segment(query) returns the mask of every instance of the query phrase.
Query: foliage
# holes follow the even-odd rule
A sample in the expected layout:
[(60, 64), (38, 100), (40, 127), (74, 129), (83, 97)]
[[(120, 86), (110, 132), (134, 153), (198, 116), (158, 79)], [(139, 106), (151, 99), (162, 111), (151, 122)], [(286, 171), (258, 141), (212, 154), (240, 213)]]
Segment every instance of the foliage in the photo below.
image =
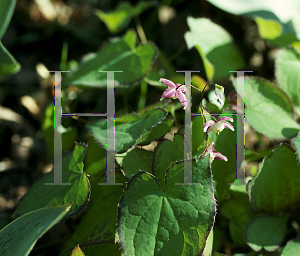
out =
[[(108, 11), (104, 11), (92, 4), (93, 12), (108, 36), (102, 41), (103, 45), (87, 55), (81, 54), (79, 63), (67, 58), (67, 47), (63, 48), (60, 66), (72, 71), (63, 75), (62, 84), (62, 108), (64, 113), (84, 113), (86, 106), (96, 105), (88, 113), (106, 113), (106, 97), (107, 73), (97, 71), (122, 71), (114, 77), (115, 114), (113, 127), (107, 128), (106, 118), (97, 120), (91, 115), (86, 119), (64, 117), (61, 133), (63, 154), (62, 163), (62, 182), (71, 185), (44, 185), (53, 182), (55, 175), (54, 169), (33, 184), (15, 209), (13, 215), (16, 219), (0, 230), (0, 255), (28, 255), (39, 238), (61, 220), (72, 231), (57, 245), (61, 256), (117, 255), (140, 256), (156, 255), (193, 256), (223, 255), (229, 251), (230, 255), (299, 255), (300, 163), (300, 44), (299, 19), (295, 12), (299, 6), (298, 2), (286, 1), (281, 10), (271, 1), (231, 1), (210, 0), (205, 3), (227, 18), (228, 12), (243, 20), (253, 19), (258, 29), (257, 37), (268, 46), (269, 50), (280, 47), (274, 60), (271, 76), (246, 75), (244, 82), (245, 95), (238, 90), (238, 79), (229, 72), (250, 67), (242, 48), (226, 26), (206, 18), (193, 17), (180, 10), (183, 0), (158, 2), (140, 1), (133, 5), (128, 2), (121, 3)], [(176, 65), (185, 59), (179, 52), (174, 55), (175, 62), (165, 56), (160, 32), (156, 29), (164, 23), (156, 15), (177, 6), (178, 16), (183, 15), (187, 25), (185, 33), (178, 32), (175, 36), (185, 43), (203, 65), (201, 76), (192, 76), (192, 86), (185, 82), (183, 73), (175, 73)], [(54, 110), (52, 101), (45, 110), (44, 119), (39, 126), (48, 151), (46, 158), (53, 159)], [(19, 71), (20, 65), (0, 42), (0, 81)], [(3, 35), (12, 16), (16, 1), (2, 0), (0, 14), (0, 40)], [(245, 152), (237, 152), (238, 132), (247, 125), (246, 132), (246, 157), (238, 162), (237, 157)], [(111, 170), (105, 170), (112, 152), (115, 158), (114, 184), (106, 184)], [(114, 151), (108, 152), (107, 144), (114, 140)], [(193, 117), (191, 124), (184, 121), (188, 112)], [(249, 130), (256, 145), (247, 142)], [(188, 90), (192, 90), (192, 107), (186, 99), (191, 99)], [(194, 66), (188, 66), (188, 60), (184, 65), (186, 70), (192, 70)], [(145, 14), (149, 15), (142, 23), (139, 18)], [(148, 32), (155, 43), (147, 40), (146, 36)], [(159, 82), (162, 77), (168, 78), (163, 80), (170, 88)], [(175, 100), (158, 101), (169, 96)], [(285, 16), (286, 9), (293, 10)], [(170, 87), (167, 79), (174, 81)], [(187, 176), (187, 166), (192, 171)], [(156, 27), (149, 29), (155, 21)], [(169, 33), (167, 40), (173, 40)], [(136, 31), (132, 24), (135, 19)]]

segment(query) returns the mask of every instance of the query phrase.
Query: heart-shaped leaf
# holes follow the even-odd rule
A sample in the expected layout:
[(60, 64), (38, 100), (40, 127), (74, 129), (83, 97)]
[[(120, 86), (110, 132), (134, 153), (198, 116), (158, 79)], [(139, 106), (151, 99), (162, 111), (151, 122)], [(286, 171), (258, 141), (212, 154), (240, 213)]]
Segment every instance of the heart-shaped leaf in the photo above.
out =
[(49, 230), (53, 226), (61, 220), (67, 214), (71, 207), (70, 205), (61, 205), (52, 207), (42, 208), (28, 213), (18, 218), (5, 227), (0, 231), (0, 255), (7, 256), (5, 255), (25, 256), (29, 255), (37, 240)]
[(300, 75), (299, 77), (300, 71), (300, 59), (299, 55), (296, 50), (291, 48), (292, 49), (283, 49), (278, 52), (275, 62), (275, 74), (280, 87), (290, 98), (292, 101), (295, 109), (300, 115)]
[[(91, 179), (91, 183), (92, 191), (90, 203), (87, 206), (87, 210), (80, 221), (76, 229), (70, 237), (66, 241), (64, 244), (61, 255), (69, 256), (72, 249), (78, 244), (84, 252), (89, 251), (88, 248), (104, 244), (114, 245), (116, 239), (115, 239), (118, 211), (117, 207), (125, 185), (98, 185), (98, 183), (106, 183), (106, 173), (105, 171), (100, 175)], [(124, 183), (128, 180), (119, 172), (115, 172), (116, 183)], [(115, 246), (111, 249), (114, 250)], [(98, 252), (101, 252), (100, 248)]]
[(123, 71), (122, 73), (116, 73), (114, 77), (115, 85), (116, 87), (122, 85), (128, 85), (136, 83), (144, 78), (149, 71), (157, 54), (156, 47), (151, 43), (142, 44), (135, 47), (136, 43), (136, 34), (132, 31), (128, 31), (123, 38), (114, 40), (107, 44), (97, 53), (91, 55), (83, 60), (81, 64), (75, 70), (70, 72), (62, 82), (63, 88), (70, 85), (79, 85), (93, 87), (98, 87), (107, 88), (107, 73), (98, 71), (116, 71), (114, 70)]
[(246, 110), (245, 112), (247, 121), (252, 125), (254, 129), (270, 138), (276, 139), (287, 138), (291, 138), (296, 136), (300, 129), (300, 127), (293, 118), (293, 106), (288, 97), (282, 90), (271, 83), (263, 79), (252, 77), (245, 77), (245, 98)]
[(125, 28), (130, 22), (132, 18), (140, 14), (147, 9), (155, 5), (156, 4), (155, 2), (151, 2), (139, 1), (135, 7), (133, 7), (130, 3), (126, 2), (120, 2), (120, 3), (114, 11), (108, 12), (104, 12), (100, 10), (96, 10), (96, 15), (102, 20), (110, 31), (110, 32), (115, 33), (120, 31)]
[(63, 156), (62, 163), (62, 179), (63, 183), (71, 183), (71, 185), (45, 185), (45, 183), (54, 183), (54, 170), (44, 176), (38, 181), (36, 182), (22, 199), (15, 211), (14, 215), (18, 216), (37, 209), (52, 206), (64, 204), (73, 203), (71, 208), (67, 215), (68, 217), (77, 214), (86, 205), (89, 199), (90, 191), (90, 186), (89, 181), (83, 171), (83, 161), (86, 150), (86, 146), (81, 144), (76, 144), (73, 152)]
[(254, 178), (251, 190), (251, 210), (254, 212), (262, 212), (273, 213), (275, 214), (298, 203), (300, 199), (300, 166), (298, 165), (294, 150), (286, 145), (282, 145), (276, 148), (275, 148), (270, 158), (265, 158), (260, 166), (258, 175)]
[(204, 249), (206, 240), (213, 223), (216, 211), (216, 207), (213, 190), (210, 168), (209, 156), (197, 160), (184, 160), (187, 161), (192, 161), (193, 183), (202, 183), (199, 185), (174, 185), (184, 181), (184, 161), (174, 163), (167, 169), (166, 176), (165, 192), (161, 187), (155, 176), (145, 172), (140, 172), (134, 176), (128, 183), (119, 204), (119, 215), (118, 228), (120, 243), (124, 255), (153, 255), (157, 256), (162, 255), (180, 255), (185, 256), (200, 255)]
[(218, 79), (226, 77), (229, 77), (230, 73), (229, 74), (228, 70), (236, 70), (244, 66), (244, 63), (237, 49), (233, 44), (233, 40), (229, 33), (220, 26), (205, 18), (196, 18), (188, 17), (187, 22), (191, 32), (185, 32), (185, 40), (189, 49), (196, 47), (203, 61), (207, 78), (210, 82), (214, 79)]
[[(270, 0), (266, 0), (262, 1), (258, 0), (254, 0), (250, 1), (246, 0), (230, 0), (226, 1), (218, 0), (207, 0), (211, 3), (223, 10), (233, 14), (239, 15), (243, 15), (250, 18), (254, 19), (257, 23), (260, 35), (266, 39), (273, 39), (272, 42), (279, 46), (287, 45), (297, 40), (297, 38), (300, 39), (300, 24), (299, 13), (300, 3), (297, 1), (285, 1), (279, 4), (274, 4), (274, 1)], [(275, 34), (277, 37), (273, 38)], [(274, 31), (276, 29), (277, 34)], [(278, 28), (280, 24), (280, 29)], [(270, 38), (270, 33), (272, 35)], [(269, 31), (272, 29), (273, 31)]]

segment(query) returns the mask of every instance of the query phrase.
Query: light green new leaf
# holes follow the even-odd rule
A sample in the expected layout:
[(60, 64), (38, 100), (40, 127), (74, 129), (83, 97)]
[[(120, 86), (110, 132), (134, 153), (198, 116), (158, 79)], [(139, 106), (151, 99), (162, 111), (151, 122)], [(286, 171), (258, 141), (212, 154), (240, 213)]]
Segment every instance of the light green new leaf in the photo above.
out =
[(245, 234), (245, 238), (248, 244), (254, 251), (258, 251), (263, 248), (268, 251), (273, 251), (277, 249), (283, 241), (285, 236), (287, 226), (287, 222), (289, 218), (289, 215), (278, 216), (266, 215), (262, 215), (254, 218), (249, 222), (246, 228)]
[(300, 57), (296, 50), (292, 48), (288, 49), (283, 49), (278, 52), (275, 62), (275, 74), (280, 87), (290, 98), (294, 105), (295, 110), (300, 114)]
[(212, 22), (208, 19), (204, 18), (196, 18), (188, 17), (187, 22), (191, 32), (185, 32), (185, 40), (189, 49), (196, 47), (203, 61), (207, 78), (210, 82), (214, 79), (219, 79), (230, 76), (229, 70), (237, 70), (243, 67), (244, 63), (237, 49), (233, 44), (233, 40), (229, 33), (220, 26)]
[(282, 145), (276, 148), (275, 148), (270, 158), (265, 158), (261, 164), (258, 175), (254, 178), (252, 187), (251, 188), (251, 210), (254, 212), (278, 213), (298, 203), (300, 199), (300, 166), (298, 165), (294, 150), (286, 145)]
[(293, 239), (287, 242), (286, 246), (284, 247), (282, 252), (281, 255), (282, 256), (284, 256), (297, 255), (297, 254), (300, 250), (300, 239), (298, 238), (294, 238), (296, 239)]
[(82, 209), (88, 202), (90, 193), (90, 186), (89, 181), (83, 171), (83, 161), (86, 150), (86, 145), (76, 144), (73, 152), (63, 156), (62, 163), (62, 183), (71, 183), (71, 185), (45, 185), (45, 183), (54, 183), (54, 170), (44, 176), (38, 181), (36, 182), (22, 199), (20, 203), (15, 210), (14, 215), (18, 216), (37, 209), (52, 206), (72, 203), (72, 206), (66, 217), (74, 215), (81, 211)]
[(28, 213), (18, 218), (5, 227), (0, 231), (0, 255), (5, 256), (13, 255), (16, 256), (27, 256), (30, 252), (34, 246), (37, 240), (43, 235), (53, 226), (61, 220), (62, 220), (71, 207), (70, 205), (61, 205), (59, 206), (49, 207), (36, 210)]
[(71, 256), (85, 256), (81, 249), (80, 250), (79, 244), (77, 247), (73, 249)]
[(278, 139), (291, 138), (296, 136), (300, 129), (300, 127), (293, 118), (293, 106), (288, 96), (279, 88), (267, 81), (259, 78), (251, 77), (245, 77), (245, 101), (246, 109), (245, 114), (247, 120), (254, 129), (268, 137), (274, 139)]
[(273, 39), (272, 42), (279, 46), (285, 45), (300, 39), (300, 15), (299, 17), (300, 2), (296, 1), (264, 0), (265, 1), (255, 0), (250, 1), (246, 0), (229, 0), (225, 1), (221, 0), (207, 0), (216, 6), (221, 9), (230, 13), (238, 15), (243, 15), (250, 18), (254, 19), (257, 23), (260, 35), (266, 39)]
[(106, 148), (107, 139), (109, 140), (113, 140), (115, 144), (115, 153), (122, 153), (134, 145), (140, 136), (142, 136), (149, 130), (163, 121), (167, 115), (166, 111), (162, 109), (155, 109), (140, 116), (139, 120), (129, 122), (121, 124), (111, 128), (110, 134), (114, 135), (116, 138), (106, 138), (107, 134), (107, 122), (105, 119), (97, 122), (93, 124), (87, 126), (95, 138), (100, 144), (102, 147)]
[(156, 46), (151, 43), (141, 44), (135, 47), (137, 38), (135, 33), (132, 31), (128, 31), (123, 38), (115, 39), (108, 43), (97, 53), (92, 54), (84, 59), (81, 63), (75, 70), (70, 72), (62, 82), (62, 86), (65, 87), (71, 85), (105, 88), (107, 87), (107, 73), (98, 71), (123, 71), (114, 74), (115, 87), (134, 84), (143, 79), (148, 73), (157, 54)]
[(156, 255), (154, 256), (166, 255), (199, 256), (202, 252), (205, 246), (206, 240), (212, 227), (216, 211), (216, 207), (213, 190), (210, 168), (209, 156), (197, 160), (185, 160), (192, 163), (193, 183), (202, 183), (199, 185), (174, 185), (184, 181), (184, 161), (174, 163), (167, 169), (166, 176), (165, 192), (161, 187), (155, 176), (145, 172), (139, 172), (129, 181), (119, 204), (119, 215), (118, 228), (120, 243), (124, 255), (138, 256), (141, 255)]
[(149, 8), (157, 4), (155, 3), (157, 2), (151, 2), (139, 1), (135, 7), (134, 7), (129, 3), (131, 2), (121, 2), (114, 11), (108, 12), (104, 12), (100, 10), (96, 10), (96, 15), (104, 22), (106, 26), (110, 31), (110, 32), (115, 33), (120, 31), (127, 27), (127, 26), (130, 22), (132, 18), (140, 14)]

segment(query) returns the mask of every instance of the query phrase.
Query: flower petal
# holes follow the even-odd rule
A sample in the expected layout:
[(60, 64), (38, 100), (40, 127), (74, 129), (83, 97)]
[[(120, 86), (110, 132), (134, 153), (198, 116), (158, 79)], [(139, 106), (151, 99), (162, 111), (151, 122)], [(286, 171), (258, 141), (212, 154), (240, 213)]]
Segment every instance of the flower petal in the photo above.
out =
[(234, 127), (229, 123), (228, 122), (224, 122), (224, 126), (227, 128), (232, 129), (230, 130), (234, 131)]
[[(176, 90), (181, 91), (182, 93), (185, 93), (185, 91), (188, 89), (186, 87), (185, 85), (181, 85), (181, 84), (176, 84), (178, 89)], [(180, 86), (180, 87), (179, 86)], [(179, 88), (178, 87), (179, 87)]]
[(215, 123), (213, 120), (209, 120), (211, 121), (206, 122), (203, 127), (204, 132), (206, 132), (209, 127)]
[(228, 161), (227, 157), (222, 154), (218, 152), (214, 152), (213, 155), (214, 153), (214, 159), (221, 160), (223, 160)]
[(225, 117), (221, 117), (217, 120), (220, 121), (226, 120), (232, 122), (234, 121), (233, 118), (231, 118), (224, 116)]
[(187, 101), (187, 99), (184, 93), (185, 92), (180, 91), (182, 90), (177, 90), (176, 93), (177, 98), (182, 102), (185, 101)]
[(176, 97), (176, 90), (174, 89), (169, 88), (165, 90), (162, 95), (161, 98)]
[(167, 79), (161, 78), (160, 77), (160, 81), (167, 85), (167, 86), (171, 88), (176, 89), (177, 86), (175, 85), (176, 84), (171, 81)]

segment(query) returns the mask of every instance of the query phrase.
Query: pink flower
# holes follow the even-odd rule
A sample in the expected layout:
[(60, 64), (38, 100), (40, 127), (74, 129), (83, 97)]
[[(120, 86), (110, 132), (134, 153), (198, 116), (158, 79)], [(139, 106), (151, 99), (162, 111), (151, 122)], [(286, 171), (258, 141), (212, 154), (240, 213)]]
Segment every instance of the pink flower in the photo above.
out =
[(224, 128), (228, 128), (234, 131), (234, 127), (229, 123), (224, 120), (227, 120), (233, 123), (233, 119), (228, 117), (220, 117), (217, 122), (215, 122), (212, 120), (209, 121), (205, 123), (203, 127), (205, 133), (207, 130), (208, 134), (210, 131), (215, 131), (213, 132), (217, 133), (221, 132)]
[(168, 86), (168, 87), (163, 93), (160, 100), (162, 101), (165, 97), (166, 98), (170, 97), (174, 99), (178, 98), (184, 107), (184, 109), (186, 109), (187, 103), (187, 99), (185, 95), (186, 87), (185, 85), (177, 84), (176, 84), (169, 80), (162, 78), (159, 80)]
[(211, 162), (215, 159), (219, 160), (223, 160), (228, 161), (227, 157), (218, 152), (214, 151), (214, 142), (211, 142), (209, 146), (208, 146), (204, 152), (204, 156), (205, 156), (209, 154), (210, 154), (210, 162)]

